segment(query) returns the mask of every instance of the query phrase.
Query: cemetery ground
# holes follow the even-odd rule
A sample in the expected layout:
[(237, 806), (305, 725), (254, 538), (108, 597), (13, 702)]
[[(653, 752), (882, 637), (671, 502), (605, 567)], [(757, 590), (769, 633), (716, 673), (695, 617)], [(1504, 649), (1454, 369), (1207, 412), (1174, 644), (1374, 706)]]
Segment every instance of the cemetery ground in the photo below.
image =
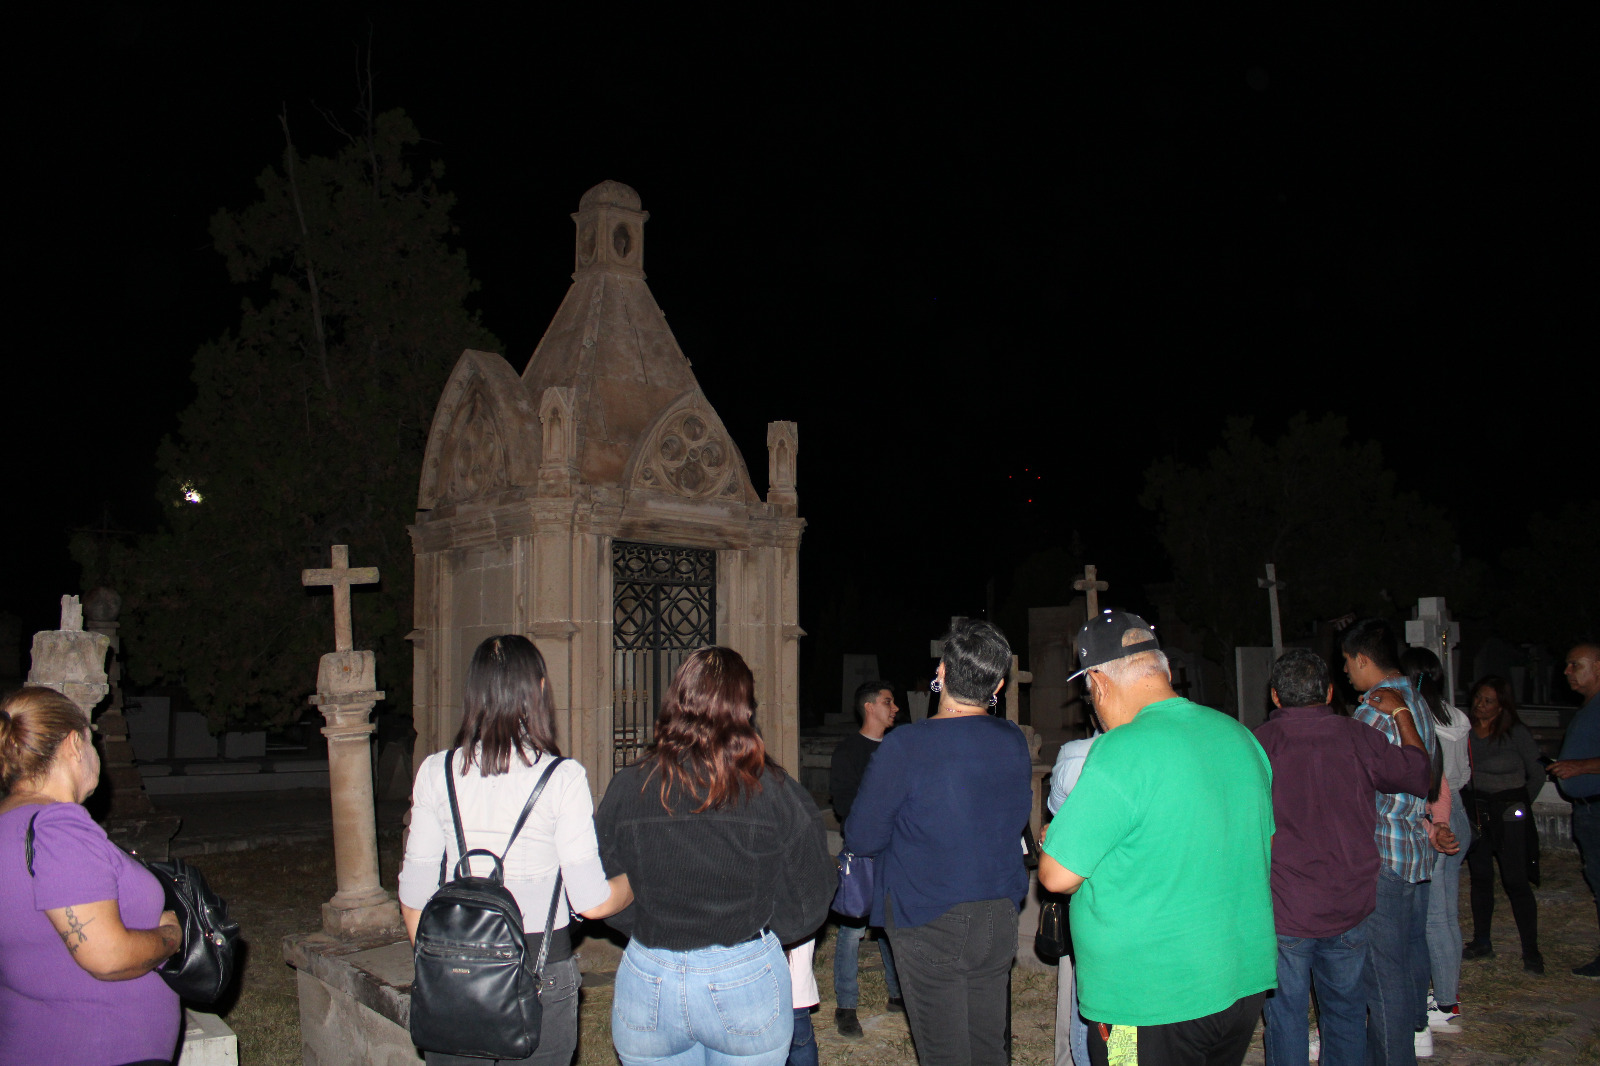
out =
[[(1444, 1066), (1600, 1062), (1600, 983), (1570, 976), (1569, 969), (1594, 957), (1597, 943), (1594, 905), (1582, 880), (1575, 852), (1546, 848), (1544, 885), (1537, 890), (1542, 947), (1548, 975), (1539, 979), (1523, 974), (1514, 926), (1503, 894), (1497, 897), (1494, 959), (1464, 963), (1462, 976), (1463, 1032), (1436, 1035), (1434, 1063)], [(240, 1061), (245, 1066), (299, 1066), (301, 1054), (295, 972), (283, 962), (281, 943), (284, 936), (320, 927), (320, 907), (335, 889), (333, 854), (328, 838), (312, 839), (317, 827), (304, 819), (287, 822), (266, 803), (257, 803), (253, 818), (266, 832), (236, 833), (235, 840), (269, 841), (245, 849), (192, 856), (241, 923), (247, 946), (237, 998), (219, 1009), (238, 1036)], [(904, 1015), (886, 1013), (882, 974), (876, 951), (863, 948), (861, 1020), (865, 1038), (847, 1042), (833, 1030), (832, 931), (818, 947), (815, 963), (822, 1004), (812, 1017), (823, 1063), (845, 1066), (916, 1066)], [(1049, 1066), (1053, 1061), (1055, 974), (1018, 967), (1013, 973), (1013, 1061), (1019, 1066)], [(583, 1066), (615, 1066), (609, 1037), (610, 973), (585, 974), (578, 1062)], [(384, 805), (379, 822), (396, 827), (379, 834), (382, 883), (393, 892), (401, 851), (395, 805)], [(1262, 1063), (1259, 1031), (1246, 1062)], [(1467, 885), (1463, 876), (1461, 908), (1464, 921), (1468, 912)], [(314, 793), (302, 798), (308, 809), (316, 804)], [(182, 846), (188, 829), (174, 843)]]

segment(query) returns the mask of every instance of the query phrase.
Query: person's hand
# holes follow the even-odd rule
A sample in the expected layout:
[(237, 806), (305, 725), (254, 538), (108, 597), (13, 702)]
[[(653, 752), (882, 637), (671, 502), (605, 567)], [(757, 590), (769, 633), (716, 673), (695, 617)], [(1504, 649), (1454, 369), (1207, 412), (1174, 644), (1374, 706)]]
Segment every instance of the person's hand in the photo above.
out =
[(171, 948), (171, 952), (175, 953), (183, 947), (183, 931), (182, 926), (175, 912), (168, 910), (162, 912), (158, 922), (157, 931), (162, 934), (165, 941)]
[(1392, 716), (1400, 710), (1409, 708), (1399, 692), (1393, 689), (1380, 687), (1372, 690), (1363, 701), (1376, 710), (1388, 716)]
[(1051, 823), (1046, 823), (1042, 824), (1039, 835), (1039, 842), (1042, 846)]
[(1453, 855), (1460, 851), (1460, 842), (1448, 825), (1443, 823), (1432, 823), (1429, 830), (1430, 840), (1434, 849), (1446, 855)]
[(1574, 776), (1592, 773), (1600, 772), (1600, 759), (1569, 759), (1552, 762), (1546, 769), (1548, 775), (1559, 780), (1564, 780)]

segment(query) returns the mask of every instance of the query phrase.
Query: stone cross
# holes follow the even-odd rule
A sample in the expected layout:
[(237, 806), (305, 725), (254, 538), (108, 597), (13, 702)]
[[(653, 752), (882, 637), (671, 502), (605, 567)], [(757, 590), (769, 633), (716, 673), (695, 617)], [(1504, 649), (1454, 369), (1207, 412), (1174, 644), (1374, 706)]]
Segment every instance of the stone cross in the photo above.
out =
[(1087, 599), (1087, 617), (1090, 621), (1099, 615), (1098, 598), (1098, 593), (1109, 589), (1108, 583), (1102, 580), (1097, 580), (1097, 568), (1093, 565), (1086, 565), (1083, 576), (1074, 582), (1074, 589), (1085, 592)]
[(1453, 705), (1456, 701), (1456, 670), (1454, 651), (1460, 641), (1460, 624), (1451, 619), (1444, 597), (1421, 597), (1417, 605), (1418, 618), (1405, 622), (1405, 638), (1408, 645), (1429, 650), (1437, 654), (1444, 672), (1445, 699)]
[(321, 733), (328, 739), (328, 750), (337, 892), (322, 908), (324, 932), (339, 939), (356, 940), (397, 932), (403, 927), (397, 903), (379, 884), (374, 793), (370, 743), (374, 725), (367, 719), (384, 692), (376, 689), (374, 652), (353, 650), (348, 586), (378, 582), (378, 568), (349, 568), (347, 545), (334, 545), (332, 551), (333, 568), (303, 570), (302, 585), (333, 585), (336, 628), (336, 651), (321, 656), (316, 692), (308, 701), (319, 708), (327, 721)]
[(1274, 661), (1283, 654), (1283, 646), (1278, 589), (1287, 587), (1287, 583), (1277, 580), (1275, 564), (1268, 562), (1265, 566), (1266, 578), (1257, 580), (1258, 587), (1267, 590), (1269, 595), (1272, 644)]
[(333, 589), (336, 651), (347, 652), (353, 648), (350, 602), (350, 586), (356, 584), (371, 584), (379, 582), (379, 570), (375, 567), (350, 568), (348, 564), (348, 545), (332, 545), (332, 567), (323, 569), (306, 569), (302, 571), (302, 586), (330, 585)]

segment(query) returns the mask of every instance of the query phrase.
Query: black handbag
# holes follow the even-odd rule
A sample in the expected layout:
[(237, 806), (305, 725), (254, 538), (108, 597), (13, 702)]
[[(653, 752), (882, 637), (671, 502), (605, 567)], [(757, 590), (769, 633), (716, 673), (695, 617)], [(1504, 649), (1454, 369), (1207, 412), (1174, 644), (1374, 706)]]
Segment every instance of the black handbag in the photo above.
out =
[[(467, 850), (451, 768), (456, 749), (449, 750), (444, 763), (451, 811), (460, 856), (453, 880), (443, 883), (425, 905), (419, 918), (414, 947), (414, 969), (408, 1030), (414, 1043), (425, 1050), (476, 1058), (523, 1059), (538, 1049), (543, 1015), (539, 992), (559, 901), (563, 898), (562, 877), (559, 870), (536, 961), (529, 958), (520, 907), (504, 882), (502, 857), (483, 849)], [(538, 779), (506, 843), (507, 854), (515, 840), (562, 757), (557, 757)], [(473, 877), (469, 859), (478, 854), (494, 861), (489, 877)]]
[(1041, 905), (1034, 945), (1035, 952), (1042, 958), (1059, 958), (1070, 953), (1070, 940), (1068, 926), (1067, 903), (1061, 896), (1051, 893), (1046, 896)]
[(183, 1000), (200, 1005), (209, 1005), (219, 1000), (232, 982), (240, 924), (228, 916), (226, 901), (212, 891), (199, 870), (177, 857), (166, 861), (144, 862), (145, 866), (162, 884), (166, 897), (166, 909), (175, 913), (183, 930), (183, 946), (156, 971)]
[[(226, 901), (210, 889), (200, 871), (178, 858), (157, 862), (146, 861), (134, 855), (160, 882), (165, 894), (164, 910), (174, 911), (184, 935), (181, 948), (155, 971), (181, 999), (202, 1006), (216, 1002), (231, 985), (240, 930), (239, 923), (228, 916)], [(33, 877), (34, 839), (36, 814), (30, 820), (25, 836), (25, 855), (28, 872)]]

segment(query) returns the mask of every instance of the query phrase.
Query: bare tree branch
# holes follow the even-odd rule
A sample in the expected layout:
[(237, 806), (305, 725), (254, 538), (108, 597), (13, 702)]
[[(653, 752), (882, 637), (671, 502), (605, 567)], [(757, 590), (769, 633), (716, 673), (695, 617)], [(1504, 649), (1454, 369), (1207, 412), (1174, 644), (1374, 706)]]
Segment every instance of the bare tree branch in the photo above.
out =
[(296, 175), (296, 153), (290, 132), (285, 103), (280, 113), (280, 122), (286, 138), (286, 166), (293, 202), (295, 207), (302, 237), (311, 302), (312, 315), (323, 379), (328, 392), (328, 402), (331, 406), (336, 402), (330, 373), (323, 316), (321, 311), (319, 287), (316, 278), (311, 248), (310, 235), (306, 221)]

